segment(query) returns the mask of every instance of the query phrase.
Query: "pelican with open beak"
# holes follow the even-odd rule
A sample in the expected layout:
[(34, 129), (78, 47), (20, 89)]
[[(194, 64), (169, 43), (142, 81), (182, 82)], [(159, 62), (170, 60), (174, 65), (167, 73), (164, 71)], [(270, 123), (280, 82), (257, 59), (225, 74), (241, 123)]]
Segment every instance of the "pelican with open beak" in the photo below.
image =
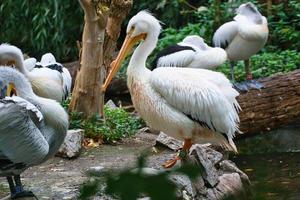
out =
[(238, 128), (239, 117), (237, 113), (239, 106), (235, 98), (240, 94), (233, 88), (229, 80), (221, 73), (203, 69), (183, 68), (169, 68), (171, 67), (158, 68), (152, 71), (146, 68), (146, 62), (147, 58), (156, 46), (161, 28), (158, 20), (146, 11), (141, 11), (130, 20), (127, 29), (127, 36), (117, 57), (111, 64), (111, 70), (102, 88), (104, 92), (108, 85), (117, 72), (122, 63), (127, 55), (137, 42), (141, 42), (138, 46), (131, 57), (127, 71), (127, 82), (134, 107), (149, 126), (155, 129), (160, 130), (171, 136), (184, 141), (183, 147), (180, 153), (173, 159), (166, 162), (163, 166), (167, 168), (172, 167), (175, 163), (186, 155), (193, 143), (206, 143), (208, 142), (218, 144), (225, 148), (236, 152), (237, 150), (233, 140), (234, 135)]

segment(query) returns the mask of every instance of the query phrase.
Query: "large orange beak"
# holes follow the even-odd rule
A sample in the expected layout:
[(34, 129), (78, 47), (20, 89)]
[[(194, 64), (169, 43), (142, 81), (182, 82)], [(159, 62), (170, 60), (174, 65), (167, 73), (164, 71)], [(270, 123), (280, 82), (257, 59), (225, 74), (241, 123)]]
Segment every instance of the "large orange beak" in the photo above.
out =
[(126, 57), (131, 51), (135, 44), (141, 40), (143, 40), (145, 39), (147, 35), (145, 33), (138, 35), (134, 37), (131, 36), (134, 30), (135, 29), (130, 29), (132, 30), (128, 33), (116, 59), (110, 64), (111, 66), (111, 70), (106, 79), (101, 89), (103, 93), (104, 92), (105, 92), (108, 86), (112, 79), (116, 74), (120, 67), (122, 63)]

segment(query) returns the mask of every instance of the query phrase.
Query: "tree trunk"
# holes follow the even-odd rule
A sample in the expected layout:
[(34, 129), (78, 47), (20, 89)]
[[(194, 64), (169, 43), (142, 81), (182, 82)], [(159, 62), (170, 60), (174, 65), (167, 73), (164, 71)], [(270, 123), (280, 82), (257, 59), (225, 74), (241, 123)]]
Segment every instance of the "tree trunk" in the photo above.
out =
[(265, 88), (261, 89), (261, 91), (257, 90), (252, 90), (244, 94), (242, 94), (237, 98), (242, 110), (239, 114), (241, 120), (240, 127), (241, 131), (247, 135), (269, 130), (274, 129), (282, 125), (294, 122), (300, 119), (300, 70), (297, 70), (284, 75), (275, 75), (271, 77), (260, 79), (260, 82), (264, 84)]
[(213, 2), (213, 6), (215, 10), (214, 24), (214, 28), (215, 30), (218, 29), (221, 24), (221, 18), (220, 20), (221, 14), (221, 8), (220, 10), (221, 4), (221, 0), (214, 0)]
[(272, 0), (267, 0), (267, 15), (269, 18), (272, 14)]
[[(72, 99), (70, 104), (69, 111), (76, 111), (82, 113), (84, 117), (88, 118), (97, 114), (103, 116), (104, 95), (100, 90), (105, 78), (107, 68), (112, 59), (117, 39), (119, 35), (121, 23), (131, 8), (132, 1), (124, 0), (114, 0), (110, 1), (104, 0), (79, 0), (85, 14), (85, 22), (82, 39), (82, 49), (80, 57), (80, 66), (75, 83), (72, 95)], [(113, 21), (114, 25), (111, 25), (111, 21)], [(115, 16), (118, 16), (117, 20)]]

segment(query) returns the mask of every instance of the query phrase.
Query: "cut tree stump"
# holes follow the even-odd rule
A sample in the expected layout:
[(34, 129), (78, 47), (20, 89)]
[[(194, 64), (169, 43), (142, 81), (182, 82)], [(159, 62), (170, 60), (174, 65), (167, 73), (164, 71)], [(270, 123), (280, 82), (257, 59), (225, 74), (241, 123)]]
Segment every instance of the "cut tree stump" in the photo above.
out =
[[(276, 128), (296, 121), (300, 119), (300, 70), (296, 70), (285, 74), (277, 74), (270, 77), (258, 79), (260, 82), (264, 84), (264, 88), (260, 90), (253, 89), (246, 93), (239, 95), (238, 100), (242, 110), (239, 114), (241, 122), (240, 125), (240, 129), (244, 134), (236, 136), (241, 137), (261, 132), (268, 131)], [(129, 92), (127, 88), (126, 80), (122, 79), (117, 79), (115, 78), (110, 85), (106, 94), (108, 96), (129, 95)], [(71, 70), (71, 74), (75, 76), (78, 65), (75, 61), (71, 64), (64, 65)]]

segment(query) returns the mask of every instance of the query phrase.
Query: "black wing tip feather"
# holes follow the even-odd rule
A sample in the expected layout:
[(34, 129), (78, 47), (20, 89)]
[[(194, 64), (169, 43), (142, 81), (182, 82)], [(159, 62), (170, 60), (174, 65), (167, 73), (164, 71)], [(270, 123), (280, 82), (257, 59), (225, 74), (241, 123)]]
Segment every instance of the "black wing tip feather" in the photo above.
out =
[(195, 49), (189, 46), (183, 46), (176, 44), (174, 45), (172, 45), (165, 48), (159, 52), (157, 54), (151, 65), (152, 67), (151, 69), (153, 70), (158, 67), (157, 66), (158, 60), (162, 57), (178, 52), (186, 50), (189, 50), (196, 51)]
[(44, 66), (37, 64), (36, 63), (35, 68), (41, 68), (46, 67), (50, 69), (55, 70), (61, 73), (63, 73), (63, 66), (59, 64), (58, 64), (54, 63), (56, 64), (52, 64), (50, 65)]
[(224, 136), (224, 137), (229, 144), (229, 141), (226, 133), (221, 132), (217, 130), (216, 129), (213, 123), (212, 122), (210, 123), (211, 125), (212, 126), (208, 125), (208, 123), (201, 121), (198, 120), (194, 118), (190, 115), (186, 115), (187, 117), (193, 121), (196, 121), (201, 127), (206, 128), (212, 131), (217, 132)]
[(14, 163), (10, 160), (5, 158), (1, 159), (0, 160), (0, 169), (3, 171), (17, 169), (21, 169), (26, 168), (26, 165), (23, 163)]

